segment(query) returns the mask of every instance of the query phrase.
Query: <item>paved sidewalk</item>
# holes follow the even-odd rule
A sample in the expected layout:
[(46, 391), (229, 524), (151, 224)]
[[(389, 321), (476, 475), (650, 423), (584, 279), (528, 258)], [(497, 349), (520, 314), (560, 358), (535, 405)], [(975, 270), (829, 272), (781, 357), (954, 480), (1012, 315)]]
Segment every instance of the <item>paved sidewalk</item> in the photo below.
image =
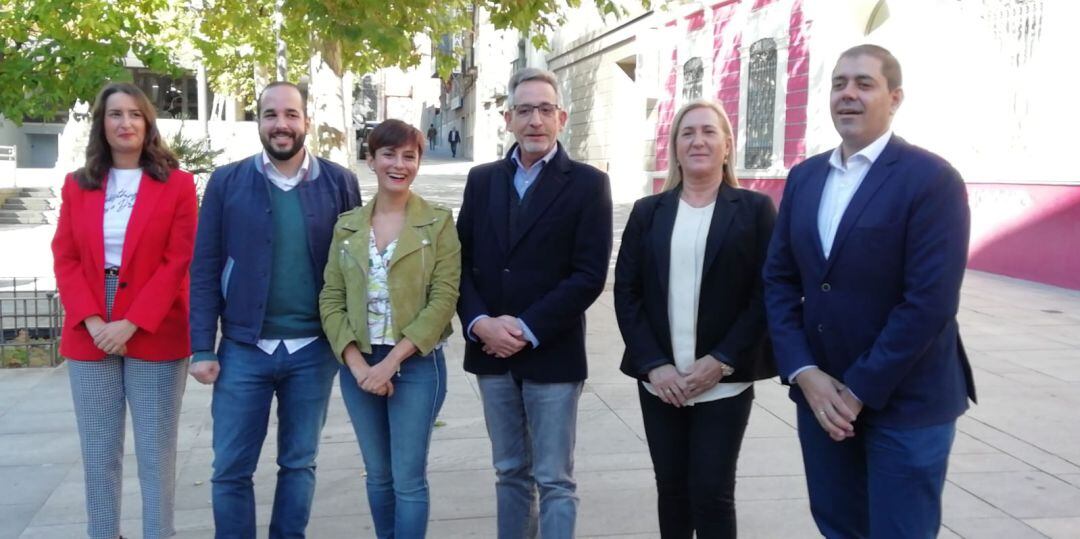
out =
[[(961, 305), (961, 332), (974, 366), (980, 401), (960, 422), (946, 489), (943, 537), (992, 538), (1080, 538), (1080, 293), (978, 272), (967, 273)], [(66, 367), (52, 369), (0, 370), (0, 538), (80, 538), (85, 532), (82, 473)], [(622, 350), (609, 290), (589, 311), (590, 376), (580, 406), (576, 471), (581, 499), (578, 533), (585, 537), (657, 537), (654, 486), (634, 383), (616, 370)], [(448, 346), (449, 393), (434, 436), (430, 460), (432, 538), (494, 537), (494, 474), (475, 380), (461, 370), (462, 341), (458, 332)], [(757, 397), (741, 455), (737, 495), (741, 538), (817, 537), (807, 505), (801, 459), (794, 427), (794, 406), (776, 380), (757, 383)], [(358, 447), (336, 386), (319, 458), (318, 484), (309, 535), (315, 538), (372, 537)], [(179, 538), (212, 537), (209, 476), (211, 459), (210, 389), (189, 379), (180, 426), (177, 502)], [(424, 196), (457, 206), (469, 163), (436, 157), (425, 162), (417, 188)], [(275, 475), (276, 425), (271, 428), (256, 477), (260, 536), (266, 536)], [(141, 533), (139, 488), (130, 435), (124, 471), (123, 532), (130, 537)], [(374, 192), (370, 176), (362, 178), (365, 198)], [(40, 238), (28, 238), (23, 244), (41, 249)], [(626, 208), (618, 208), (616, 221), (621, 227)], [(48, 262), (28, 260), (27, 270)]]
[[(945, 497), (945, 537), (991, 538), (1080, 537), (1080, 391), (1080, 293), (969, 271), (963, 293), (961, 327), (974, 364), (981, 403), (960, 420)], [(66, 370), (63, 366), (53, 370), (0, 370), (0, 538), (72, 538), (84, 533), (82, 474)], [(616, 372), (621, 346), (614, 320), (611, 292), (606, 292), (589, 313), (590, 378), (581, 401), (577, 475), (581, 498), (579, 532), (581, 536), (656, 537), (652, 476), (633, 382)], [(461, 341), (454, 337), (447, 353), (450, 366), (449, 394), (434, 436), (430, 462), (432, 498), (431, 537), (492, 537), (494, 528), (493, 472), (475, 380), (460, 370)], [(757, 384), (757, 398), (741, 456), (737, 498), (741, 537), (815, 537), (807, 506), (792, 406), (775, 380)], [(318, 486), (310, 530), (312, 538), (373, 536), (364, 493), (361, 458), (336, 387), (319, 457)], [(181, 538), (210, 537), (210, 389), (190, 381), (181, 418), (177, 517)], [(274, 481), (275, 429), (271, 429), (256, 477), (260, 525), (267, 526)], [(124, 532), (137, 535), (140, 529), (139, 489), (129, 436), (123, 499)]]

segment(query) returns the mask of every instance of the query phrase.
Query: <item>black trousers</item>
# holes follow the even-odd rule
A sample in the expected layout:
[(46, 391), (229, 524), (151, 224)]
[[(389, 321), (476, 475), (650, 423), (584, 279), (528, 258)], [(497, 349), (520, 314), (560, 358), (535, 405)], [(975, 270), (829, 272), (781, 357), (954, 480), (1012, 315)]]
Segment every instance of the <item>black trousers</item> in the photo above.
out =
[(737, 533), (734, 497), (736, 464), (754, 396), (753, 386), (736, 396), (679, 408), (666, 404), (639, 385), (639, 393), (648, 445), (655, 472), (658, 495), (658, 511), (661, 536), (665, 539), (690, 539), (696, 530), (698, 539), (735, 538)]

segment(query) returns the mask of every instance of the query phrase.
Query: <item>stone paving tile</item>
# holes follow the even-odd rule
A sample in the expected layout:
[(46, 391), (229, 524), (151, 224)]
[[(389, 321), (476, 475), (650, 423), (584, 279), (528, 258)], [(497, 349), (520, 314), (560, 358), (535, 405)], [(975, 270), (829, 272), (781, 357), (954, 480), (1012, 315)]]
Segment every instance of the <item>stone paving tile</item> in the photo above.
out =
[(968, 539), (1045, 539), (1045, 535), (1021, 521), (1010, 518), (966, 518), (947, 521), (945, 527), (960, 537)]
[(40, 507), (40, 504), (5, 504), (0, 509), (3, 514), (3, 518), (0, 518), (0, 539), (17, 539), (33, 518)]
[(1046, 473), (1035, 471), (1019, 471), (1015, 472), (972, 473), (957, 473), (949, 475), (949, 480), (966, 491), (994, 506), (1003, 509), (1010, 516), (1021, 519), (1030, 518), (1063, 518), (1080, 517), (1080, 490), (1076, 486)]
[(1075, 539), (1077, 536), (1077, 530), (1080, 530), (1080, 518), (1073, 518), (1049, 519), (1023, 519), (1024, 523), (1050, 538), (1059, 539)]
[(31, 505), (40, 508), (51, 494), (53, 490), (63, 482), (72, 464), (42, 464), (40, 465), (12, 466), (0, 466), (0, 511), (7, 513), (9, 506)]

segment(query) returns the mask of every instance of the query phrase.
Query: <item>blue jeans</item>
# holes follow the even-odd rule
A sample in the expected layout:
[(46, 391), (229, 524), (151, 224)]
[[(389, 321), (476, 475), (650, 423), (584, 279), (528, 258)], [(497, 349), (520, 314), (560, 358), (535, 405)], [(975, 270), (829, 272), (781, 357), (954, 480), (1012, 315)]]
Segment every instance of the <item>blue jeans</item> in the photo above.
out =
[(839, 443), (831, 440), (808, 409), (800, 405), (798, 409), (798, 429), (806, 474), (812, 515), (821, 533), (828, 538), (920, 539), (937, 537), (941, 522), (941, 497), (946, 477), (948, 458), (955, 435), (955, 421), (927, 427), (902, 429), (856, 423), (856, 436)]
[[(577, 410), (583, 382), (557, 383), (540, 383), (516, 379), (509, 373), (502, 375), (478, 375), (478, 380), (482, 398), (486, 424), (492, 445), (493, 462), (497, 478), (496, 485), (498, 538), (513, 539), (535, 537), (538, 529), (544, 539), (574, 538), (578, 499), (573, 473)], [(539, 515), (536, 504), (536, 491), (539, 490)]]
[[(361, 390), (348, 367), (342, 365), (340, 380), (341, 392), (358, 440), (366, 469), (366, 490), (377, 537), (402, 539), (423, 538), (426, 532), (429, 513), (429, 491), (426, 476), (427, 459), (434, 422), (445, 399), (447, 377), (444, 355), (440, 348), (426, 356), (414, 355), (401, 364), (399, 374), (393, 377), (394, 393), (390, 398), (374, 395)], [(365, 359), (370, 366), (380, 363), (393, 348), (387, 345), (374, 345), (372, 355), (365, 354)]]
[(252, 479), (267, 431), (271, 403), (276, 393), (278, 422), (278, 473), (269, 534), (271, 538), (304, 538), (314, 492), (316, 460), (321, 430), (326, 420), (328, 401), (338, 364), (326, 339), (320, 338), (290, 355), (282, 343), (271, 356), (255, 346), (222, 339), (218, 352), (221, 370), (214, 387), (212, 404), (214, 456), (212, 482), (212, 493), (216, 538), (255, 538), (255, 499)]

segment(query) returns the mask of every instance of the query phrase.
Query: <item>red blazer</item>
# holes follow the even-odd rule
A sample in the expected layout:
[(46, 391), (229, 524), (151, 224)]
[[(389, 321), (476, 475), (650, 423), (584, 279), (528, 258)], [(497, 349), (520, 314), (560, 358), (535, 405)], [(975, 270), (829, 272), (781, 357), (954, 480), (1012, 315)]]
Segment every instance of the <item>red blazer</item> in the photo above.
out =
[[(141, 360), (175, 360), (190, 356), (189, 313), (189, 266), (192, 259), (197, 217), (197, 205), (193, 175), (174, 169), (165, 183), (143, 174), (125, 236), (119, 280), (111, 320), (127, 319), (139, 328), (127, 343), (127, 355)], [(101, 360), (106, 356), (94, 343), (83, 321), (94, 314), (106, 319), (104, 285), (104, 245), (103, 232), (105, 181), (97, 191), (80, 188), (73, 175), (69, 174), (65, 180), (58, 224), (52, 244), (55, 273), (65, 316), (60, 352), (64, 357), (77, 360)]]

